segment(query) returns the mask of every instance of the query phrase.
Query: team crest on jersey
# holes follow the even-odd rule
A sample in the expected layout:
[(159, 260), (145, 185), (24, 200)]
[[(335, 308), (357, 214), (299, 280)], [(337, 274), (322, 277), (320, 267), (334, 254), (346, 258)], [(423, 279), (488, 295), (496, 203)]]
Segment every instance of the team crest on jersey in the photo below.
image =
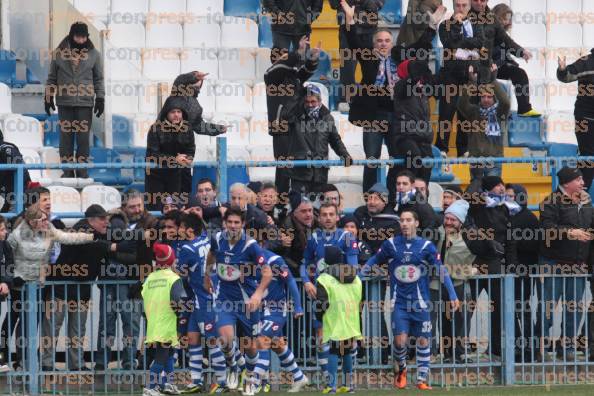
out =
[(241, 275), (241, 273), (240, 269), (234, 266), (221, 263), (219, 263), (217, 267), (217, 272), (219, 277), (224, 280), (227, 281), (234, 281), (239, 279)]
[(207, 323), (209, 324), (206, 324), (205, 329), (208, 330), (212, 330), (213, 326), (211, 323)]
[(355, 241), (353, 242), (352, 243), (352, 247), (353, 249), (357, 249), (358, 245), (356, 241)]
[(229, 264), (230, 262), (230, 258), (229, 256), (225, 256), (224, 260), (226, 264)]
[(258, 263), (261, 264), (263, 264), (265, 260), (263, 256), (260, 256), (258, 259)]
[(417, 281), (421, 276), (421, 272), (420, 268), (414, 265), (403, 265), (398, 267), (394, 271), (394, 275), (399, 282), (408, 283), (412, 283)]
[(279, 326), (275, 324), (275, 325), (272, 326), (272, 329), (273, 331), (277, 331), (279, 328)]

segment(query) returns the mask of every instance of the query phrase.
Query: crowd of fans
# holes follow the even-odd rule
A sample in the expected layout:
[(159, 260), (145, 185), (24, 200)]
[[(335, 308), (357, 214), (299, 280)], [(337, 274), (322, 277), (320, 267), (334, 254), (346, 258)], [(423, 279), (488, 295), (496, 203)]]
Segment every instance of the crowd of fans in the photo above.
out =
[[(226, 126), (205, 123), (198, 97), (206, 74), (196, 71), (179, 76), (147, 138), (146, 161), (160, 163), (162, 169), (147, 169), (145, 191), (126, 190), (121, 208), (108, 212), (98, 204), (87, 208), (85, 218), (69, 229), (51, 212), (50, 191), (38, 186), (26, 191), (26, 209), (10, 223), (0, 217), (0, 293), (14, 303), (38, 298), (44, 308), (41, 318), (41, 367), (48, 372), (56, 369), (55, 338), (66, 320), (68, 339), (80, 341), (84, 334), (93, 281), (120, 280), (127, 284), (100, 284), (99, 343), (87, 366), (82, 342), (70, 344), (66, 359), (69, 370), (105, 370), (113, 359), (118, 314), (123, 324), (124, 349), (118, 355), (124, 369), (138, 369), (137, 348), (142, 315), (148, 322), (147, 338), (158, 346), (145, 352), (154, 359), (151, 374), (171, 373), (176, 354), (164, 346), (176, 344), (177, 335), (188, 335), (191, 379), (186, 392), (202, 390), (202, 340), (220, 339), (207, 349), (216, 375), (211, 388), (213, 394), (237, 387), (236, 367), (246, 366), (255, 379), (243, 386), (244, 395), (254, 395), (256, 384), (264, 389), (270, 349), (281, 356), (283, 367), (293, 375), (293, 392), (309, 383), (295, 363), (292, 349), (315, 347), (323, 373), (330, 373), (327, 393), (337, 392), (335, 373), (339, 354), (347, 371), (357, 353), (357, 341), (342, 349), (336, 342), (361, 338), (360, 330), (335, 327), (334, 293), (349, 293), (352, 302), (363, 299), (358, 277), (344, 274), (346, 264), (361, 275), (379, 279), (381, 291), (393, 299), (409, 298), (423, 305), (419, 311), (394, 307), (391, 323), (381, 323), (381, 335), (394, 331), (394, 363), (399, 374), (394, 386), (405, 387), (407, 347), (416, 346), (419, 387), (428, 386), (430, 354), (437, 355), (455, 364), (481, 358), (479, 343), (468, 343), (470, 322), (481, 293), (489, 294), (490, 335), (487, 353), (496, 359), (502, 357), (502, 280), (483, 275), (515, 275), (516, 301), (529, 302), (536, 293), (539, 304), (516, 310), (516, 354), (544, 361), (553, 353), (571, 360), (594, 348), (594, 334), (580, 334), (585, 284), (592, 272), (594, 211), (588, 192), (592, 172), (566, 166), (558, 172), (559, 188), (541, 201), (539, 218), (528, 209), (528, 193), (523, 186), (503, 183), (500, 166), (471, 166), (471, 182), (466, 192), (455, 186), (445, 186), (440, 211), (428, 204), (431, 170), (417, 160), (432, 157), (433, 132), (428, 99), (439, 99), (438, 147), (446, 157), (455, 114), (457, 156), (502, 157), (510, 103), (496, 78), (513, 80), (521, 116), (537, 116), (526, 93), (529, 80), (512, 55), (529, 60), (532, 55), (508, 36), (512, 11), (502, 5), (491, 11), (486, 0), (454, 0), (454, 16), (443, 22), (446, 10), (439, 0), (412, 0), (396, 41), (389, 30), (376, 26), (383, 0), (344, 0), (330, 2), (337, 11), (341, 47), (356, 55), (342, 68), (343, 100), (349, 104), (349, 120), (362, 128), (366, 158), (379, 158), (384, 143), (391, 157), (405, 159), (405, 165), (391, 167), (385, 185), (376, 179), (376, 169), (366, 167), (362, 181), (365, 204), (346, 214), (340, 190), (328, 183), (327, 167), (277, 168), (275, 183), (233, 184), (226, 203), (213, 180), (204, 178), (192, 187), (191, 168), (195, 152), (194, 134), (218, 135), (226, 132)], [(352, 160), (318, 88), (305, 84), (319, 66), (320, 46), (310, 47), (311, 25), (321, 10), (322, 0), (264, 1), (265, 10), (274, 14), (272, 64), (265, 75), (270, 133), (275, 159), (316, 160), (329, 158), (329, 147), (350, 167)], [(265, 333), (258, 307), (265, 299), (262, 291), (280, 279), (295, 304), (293, 321), (314, 321), (316, 345), (304, 346), (305, 335), (285, 341), (281, 333)], [(243, 264), (256, 265), (261, 273), (245, 284), (248, 292), (237, 314), (206, 312), (196, 290), (204, 290), (204, 301), (211, 301), (216, 275), (223, 285), (237, 281), (232, 264)], [(145, 285), (167, 283), (172, 301), (190, 301), (193, 292), (203, 328), (187, 329), (189, 319), (181, 309), (162, 314), (178, 322), (162, 338), (154, 314), (142, 301), (164, 301)], [(60, 119), (90, 119), (93, 105), (97, 113), (103, 112), (102, 79), (86, 57), (69, 61), (90, 72), (88, 83), (95, 85), (95, 101), (87, 97), (78, 102), (58, 96)], [(11, 352), (9, 338), (28, 326), (26, 312), (13, 304), (2, 326), (0, 371), (27, 367), (23, 343)], [(569, 66), (559, 58), (558, 79), (591, 86), (594, 53)], [(591, 140), (593, 99), (582, 90), (576, 104), (576, 118), (587, 119), (588, 131), (578, 138), (580, 152), (587, 155)], [(61, 47), (94, 51), (83, 27), (76, 23)], [(438, 74), (431, 72), (428, 59), (437, 30), (444, 45), (444, 65)], [(564, 298), (563, 330), (556, 342), (551, 335), (551, 305)], [(284, 343), (238, 345), (234, 323), (248, 339), (282, 339)], [(48, 85), (64, 85), (63, 59), (53, 62)], [(37, 296), (27, 296), (26, 283), (56, 281)], [(331, 303), (329, 310), (302, 309), (301, 299)], [(144, 394), (157, 396), (159, 379), (152, 378)], [(77, 139), (78, 157), (87, 157), (88, 141)], [(359, 62), (362, 72), (361, 84), (354, 84), (354, 66)], [(66, 157), (72, 157), (72, 138), (60, 147)], [(423, 265), (440, 269), (438, 273), (414, 273)], [(177, 393), (168, 377), (160, 392)], [(297, 14), (292, 24), (282, 23), (285, 13)], [(46, 96), (47, 111), (54, 107), (51, 88)], [(382, 350), (382, 362), (388, 363), (391, 346)], [(403, 260), (412, 274), (398, 274)], [(296, 292), (293, 278), (301, 279), (303, 287)], [(345, 339), (331, 339), (342, 331), (350, 333)], [(278, 264), (281, 275), (267, 273)], [(235, 299), (230, 290), (218, 298)], [(200, 281), (191, 277), (197, 267)], [(361, 328), (357, 317), (346, 315)], [(347, 381), (346, 392), (356, 385)], [(160, 218), (148, 213), (161, 210)], [(532, 311), (539, 311), (534, 323)]]

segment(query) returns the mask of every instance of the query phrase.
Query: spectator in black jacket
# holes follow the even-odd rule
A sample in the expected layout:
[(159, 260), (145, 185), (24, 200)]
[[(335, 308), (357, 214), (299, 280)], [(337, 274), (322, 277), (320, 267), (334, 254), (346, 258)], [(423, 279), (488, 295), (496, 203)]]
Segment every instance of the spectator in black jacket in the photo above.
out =
[[(544, 237), (540, 246), (540, 265), (541, 273), (544, 277), (544, 285), (538, 288), (543, 292), (541, 306), (552, 307), (563, 297), (564, 319), (561, 347), (567, 354), (562, 350), (556, 350), (569, 360), (573, 360), (578, 347), (582, 346), (580, 341), (576, 339), (584, 310), (582, 302), (585, 284), (585, 275), (590, 273), (591, 266), (590, 257), (592, 246), (594, 222), (594, 210), (590, 197), (584, 190), (583, 175), (579, 169), (564, 167), (557, 174), (559, 181), (559, 188), (546, 197), (540, 207), (540, 224), (544, 231)], [(545, 311), (542, 329), (545, 349), (551, 352), (553, 335), (549, 335), (549, 328), (552, 323), (552, 315)], [(575, 309), (568, 308), (574, 305)]]
[(290, 192), (289, 197), (291, 211), (285, 219), (283, 223), (279, 228), (281, 245), (277, 253), (283, 257), (289, 266), (294, 277), (300, 277), (299, 268), (301, 264), (307, 241), (314, 229), (318, 227), (314, 212), (313, 204), (307, 197), (295, 192)]
[(410, 0), (408, 4), (406, 15), (401, 25), (396, 44), (400, 50), (407, 49), (404, 57), (408, 59), (414, 58), (428, 62), (433, 39), (434, 38), (439, 24), (443, 19), (447, 11), (446, 7), (444, 7), (441, 0)]
[[(340, 66), (340, 81), (341, 85), (340, 98), (340, 102), (346, 102), (346, 93), (350, 88), (355, 86), (355, 72), (357, 61), (360, 61), (360, 55), (350, 49), (345, 26), (346, 24), (346, 19), (339, 0), (330, 0), (330, 5), (332, 9), (337, 10), (337, 19), (340, 27), (339, 32)], [(379, 18), (379, 12), (384, 5), (385, 0), (347, 0), (348, 5), (355, 7), (355, 25), (351, 26), (356, 32), (362, 43), (369, 48), (373, 47), (373, 37), (377, 29)]]
[[(489, 275), (505, 274), (509, 269), (517, 265), (517, 244), (511, 233), (512, 228), (511, 217), (519, 212), (521, 208), (517, 203), (506, 200), (505, 191), (505, 185), (499, 176), (487, 176), (482, 179), (482, 193), (475, 192), (467, 199), (470, 204), (470, 208), (468, 214), (471, 218), (471, 222), (482, 237), (492, 241), (488, 244), (483, 244), (486, 248), (476, 253), (478, 267), (486, 269)], [(501, 356), (501, 280), (492, 281), (486, 280), (478, 280), (478, 294), (484, 289), (491, 290), (490, 303), (492, 307), (491, 326), (493, 330), (490, 342), (490, 352), (497, 356)], [(471, 291), (475, 302), (478, 297), (474, 286)]]
[[(8, 232), (6, 219), (2, 216), (0, 216), (0, 302), (6, 300), (6, 297), (10, 294), (10, 290), (12, 286), (12, 276), (14, 265), (14, 260), (10, 246), (6, 241), (6, 237)], [(0, 336), (0, 373), (11, 370), (7, 363), (9, 360), (9, 340), (10, 336), (9, 327), (10, 315), (7, 315), (2, 324)], [(14, 328), (15, 323), (11, 323), (11, 328)]]
[(412, 210), (417, 213), (419, 220), (419, 226), (418, 231), (423, 238), (433, 241), (437, 236), (436, 231), (439, 226), (438, 219), (432, 207), (428, 204), (426, 199), (420, 193), (414, 189), (415, 177), (413, 173), (407, 170), (402, 170), (396, 177), (395, 199), (389, 202), (394, 203), (394, 210), (398, 216), (405, 210)]
[(322, 11), (323, 5), (323, 0), (263, 0), (263, 9), (272, 15), (271, 26), (273, 38), (273, 51), (290, 50), (294, 51), (298, 48), (300, 39), (305, 36), (309, 37), (311, 33), (311, 25), (319, 16)]
[[(336, 128), (335, 122), (328, 108), (322, 104), (321, 92), (317, 86), (311, 84), (307, 89), (307, 93), (302, 97), (304, 101), (291, 118), (289, 124), (289, 158), (296, 160), (328, 160), (329, 145), (343, 161), (345, 166), (351, 166), (352, 160)], [(291, 190), (307, 194), (312, 192), (319, 193), (328, 181), (329, 167), (295, 167), (290, 170), (291, 180)]]
[[(579, 59), (571, 65), (567, 65), (566, 57), (560, 58), (558, 60), (557, 79), (562, 82), (567, 83), (578, 81), (578, 94), (575, 104), (574, 115), (576, 123), (575, 129), (579, 152), (580, 156), (594, 156), (594, 95), (592, 91), (594, 84), (594, 47), (589, 54)], [(583, 166), (584, 188), (588, 192), (594, 178), (594, 165), (590, 162)]]
[(279, 226), (287, 215), (287, 210), (285, 206), (279, 203), (279, 195), (276, 186), (272, 183), (264, 183), (257, 194), (258, 204), (258, 208), (268, 215), (268, 223)]
[[(0, 172), (0, 197), (4, 198), (4, 203), (0, 211), (1, 212), (9, 212), (14, 206), (16, 202), (16, 197), (14, 193), (14, 175), (17, 170), (4, 170)], [(0, 164), (23, 164), (24, 162), (23, 157), (17, 146), (12, 143), (4, 141), (4, 137), (2, 132), (0, 129)], [(23, 183), (25, 190), (31, 181), (28, 169), (24, 169), (23, 178)]]
[[(68, 325), (67, 332), (70, 343), (68, 350), (68, 369), (73, 371), (86, 370), (82, 340), (86, 331), (87, 314), (90, 308), (91, 284), (71, 284), (67, 285), (55, 285), (46, 289), (48, 300), (53, 303), (50, 309), (46, 310), (43, 325), (44, 340), (49, 341), (43, 343), (42, 364), (43, 371), (53, 371), (55, 361), (54, 348), (55, 340), (66, 317)], [(85, 218), (76, 223), (72, 228), (77, 232), (85, 232), (94, 234), (96, 242), (89, 243), (77, 246), (63, 245), (56, 264), (50, 266), (51, 271), (48, 280), (67, 282), (91, 282), (97, 279), (101, 270), (109, 259), (110, 252), (115, 252), (115, 246), (107, 241), (108, 213), (99, 205), (93, 204), (85, 212)]]
[[(179, 201), (187, 203), (189, 199), (189, 193), (179, 193), (182, 189), (182, 177), (183, 169), (191, 166), (195, 150), (194, 134), (190, 128), (188, 121), (188, 114), (185, 110), (186, 106), (183, 98), (175, 97), (169, 97), (165, 102), (158, 120), (151, 126), (147, 138), (146, 162), (157, 164), (161, 169), (146, 169), (145, 189), (149, 196), (149, 201), (147, 206), (149, 210), (161, 210), (163, 194), (179, 197)], [(187, 187), (182, 190), (190, 191), (192, 186)]]
[[(286, 117), (302, 105), (299, 94), (304, 88), (303, 84), (314, 75), (318, 65), (319, 48), (312, 49), (310, 56), (306, 58), (306, 51), (307, 39), (303, 38), (300, 42), (297, 50), (282, 55), (272, 52), (271, 57), (273, 64), (266, 72), (264, 76), (264, 81), (266, 85), (269, 134), (273, 137), (273, 150), (275, 160), (287, 160), (289, 139), (289, 124)], [(289, 170), (281, 167), (276, 168), (275, 184), (281, 194), (289, 192)]]
[(400, 233), (399, 218), (390, 205), (388, 205), (388, 189), (380, 183), (377, 183), (369, 189), (365, 195), (366, 205), (360, 207), (355, 210), (354, 215), (358, 221), (360, 232), (360, 239), (365, 242), (370, 247), (373, 254), (377, 253), (383, 242), (387, 239)]

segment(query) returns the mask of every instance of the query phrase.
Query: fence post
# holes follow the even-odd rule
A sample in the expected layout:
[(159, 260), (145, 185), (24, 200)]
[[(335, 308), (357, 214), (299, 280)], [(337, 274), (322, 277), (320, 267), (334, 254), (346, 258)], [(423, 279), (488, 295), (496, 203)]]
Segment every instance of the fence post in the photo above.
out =
[[(373, 304), (368, 305), (369, 321), (371, 329), (371, 343), (372, 347), (371, 362), (372, 365), (377, 365), (381, 364), (381, 347), (382, 343), (380, 342), (383, 314), (381, 307), (383, 307), (380, 286), (380, 281), (376, 279), (366, 281), (370, 289), (370, 299)], [(373, 307), (373, 309), (369, 308)]]
[[(20, 214), (24, 209), (24, 169), (23, 165), (19, 165), (14, 174), (15, 179), (14, 181), (16, 188), (14, 189), (16, 202), (15, 205), (16, 206), (15, 210), (16, 214)], [(7, 196), (7, 200), (11, 197)]]
[(228, 198), (227, 183), (227, 140), (225, 136), (221, 137), (217, 137), (217, 161), (218, 165), (217, 176), (217, 182), (219, 190), (219, 194), (218, 198), (220, 202), (227, 202)]
[(37, 331), (38, 325), (37, 321), (38, 317), (38, 299), (37, 295), (38, 291), (38, 286), (36, 282), (26, 282), (27, 304), (28, 309), (26, 313), (27, 317), (27, 327), (26, 331), (27, 337), (27, 368), (29, 375), (29, 392), (31, 395), (35, 395), (39, 393), (38, 369), (38, 342)]
[(514, 275), (506, 274), (503, 279), (504, 285), (504, 312), (503, 312), (505, 344), (504, 365), (504, 381), (505, 385), (513, 385), (515, 380), (515, 306)]

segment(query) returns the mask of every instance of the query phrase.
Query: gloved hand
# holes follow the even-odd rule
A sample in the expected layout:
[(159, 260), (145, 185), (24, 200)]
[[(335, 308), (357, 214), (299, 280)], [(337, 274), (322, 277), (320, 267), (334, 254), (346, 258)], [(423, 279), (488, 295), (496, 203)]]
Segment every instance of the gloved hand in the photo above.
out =
[(54, 98), (55, 97), (46, 95), (45, 97), (44, 95), (44, 101), (45, 111), (48, 116), (51, 116), (51, 110), (56, 110), (56, 107), (54, 103)]
[(105, 103), (104, 98), (96, 98), (95, 102), (94, 111), (94, 112), (97, 117), (101, 117), (101, 116), (104, 112)]

